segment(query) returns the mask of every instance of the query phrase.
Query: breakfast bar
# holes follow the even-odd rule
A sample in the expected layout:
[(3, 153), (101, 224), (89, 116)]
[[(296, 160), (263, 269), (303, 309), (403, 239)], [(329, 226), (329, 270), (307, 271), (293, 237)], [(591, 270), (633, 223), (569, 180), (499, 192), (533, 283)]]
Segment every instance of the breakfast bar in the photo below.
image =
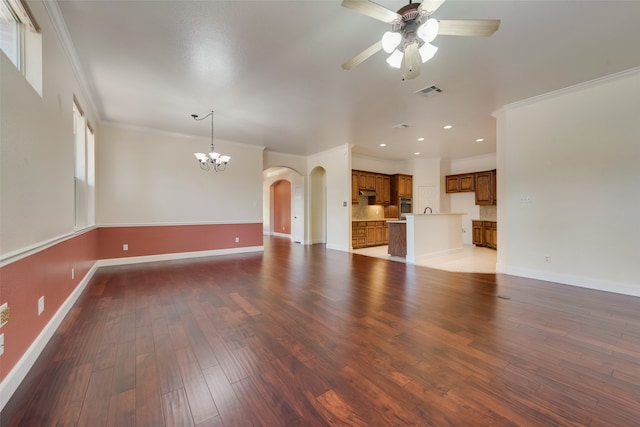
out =
[(389, 227), (389, 244), (388, 253), (392, 256), (406, 256), (406, 263), (415, 263), (423, 259), (456, 253), (463, 251), (462, 236), (462, 217), (465, 213), (435, 213), (433, 214), (406, 214), (406, 221), (388, 221)]

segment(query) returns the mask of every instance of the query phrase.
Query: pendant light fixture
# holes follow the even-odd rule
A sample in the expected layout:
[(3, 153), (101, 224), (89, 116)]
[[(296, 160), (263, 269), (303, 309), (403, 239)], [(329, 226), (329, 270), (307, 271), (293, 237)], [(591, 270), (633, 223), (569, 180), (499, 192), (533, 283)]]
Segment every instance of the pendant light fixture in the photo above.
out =
[(224, 171), (226, 169), (227, 165), (230, 160), (230, 156), (221, 154), (215, 151), (214, 140), (214, 128), (213, 115), (214, 111), (213, 110), (205, 116), (201, 118), (196, 114), (192, 114), (193, 119), (197, 121), (203, 120), (211, 116), (211, 150), (208, 154), (200, 153), (194, 153), (194, 154), (198, 161), (202, 170), (208, 171), (212, 169), (216, 172)]

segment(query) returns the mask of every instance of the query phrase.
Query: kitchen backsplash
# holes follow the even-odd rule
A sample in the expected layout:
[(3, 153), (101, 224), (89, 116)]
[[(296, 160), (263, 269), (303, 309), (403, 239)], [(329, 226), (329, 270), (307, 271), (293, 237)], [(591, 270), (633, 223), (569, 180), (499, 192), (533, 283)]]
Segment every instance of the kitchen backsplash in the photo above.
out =
[(497, 221), (497, 207), (494, 205), (480, 205), (479, 208), (479, 219), (485, 221)]
[(369, 205), (368, 200), (366, 196), (359, 196), (359, 203), (352, 205), (352, 220), (376, 219), (393, 218), (398, 218), (398, 207), (393, 205), (387, 207), (380, 205)]

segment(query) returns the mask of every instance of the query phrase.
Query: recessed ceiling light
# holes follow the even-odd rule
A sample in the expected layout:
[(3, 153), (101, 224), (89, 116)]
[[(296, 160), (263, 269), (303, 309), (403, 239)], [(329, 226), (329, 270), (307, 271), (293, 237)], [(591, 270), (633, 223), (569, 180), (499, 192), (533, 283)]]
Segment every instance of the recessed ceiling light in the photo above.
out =
[(423, 137), (421, 137), (416, 140), (420, 141), (424, 141), (425, 138)]
[(419, 155), (422, 153), (418, 152), (415, 152), (414, 155)]
[(378, 145), (381, 147), (386, 147), (386, 144), (384, 143), (382, 143)]
[(480, 143), (480, 142), (484, 142), (484, 139), (483, 138), (479, 138), (478, 140), (477, 138), (475, 142)]
[(452, 125), (446, 125), (445, 124), (444, 129), (451, 129), (452, 127)]

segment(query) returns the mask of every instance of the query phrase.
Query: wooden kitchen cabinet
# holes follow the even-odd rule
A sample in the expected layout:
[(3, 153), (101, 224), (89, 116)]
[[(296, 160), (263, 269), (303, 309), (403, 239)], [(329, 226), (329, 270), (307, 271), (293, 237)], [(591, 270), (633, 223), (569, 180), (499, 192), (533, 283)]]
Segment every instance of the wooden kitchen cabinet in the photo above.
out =
[(357, 203), (359, 200), (359, 190), (374, 191), (376, 192), (375, 204), (380, 205), (388, 206), (391, 200), (390, 189), (390, 176), (388, 175), (371, 172), (355, 170), (352, 170), (352, 203)]
[(385, 245), (388, 243), (388, 225), (386, 221), (352, 221), (352, 246), (354, 249), (366, 247)]
[(359, 190), (375, 191), (375, 174), (369, 172), (359, 171)]
[(366, 247), (366, 221), (352, 221), (352, 245), (353, 249)]
[(475, 205), (490, 205), (494, 204), (493, 191), (493, 175), (492, 171), (487, 171), (483, 172), (477, 172), (475, 175)]
[(352, 194), (352, 203), (358, 203), (359, 199), (359, 175), (357, 172), (353, 171), (352, 172), (351, 188)]
[(390, 204), (390, 178), (388, 175), (376, 174), (375, 177), (376, 205), (382, 205), (386, 206)]
[(445, 189), (446, 193), (471, 192), (475, 191), (475, 173), (464, 173), (466, 174), (449, 175), (445, 177), (446, 181), (446, 185)]
[(492, 204), (495, 205), (497, 204), (497, 180), (496, 175), (497, 177), (497, 172), (495, 169), (491, 171), (492, 173)]
[(391, 203), (395, 204), (399, 203), (399, 198), (404, 197), (412, 198), (413, 191), (413, 184), (411, 175), (400, 174), (396, 174), (391, 176)]
[(497, 222), (493, 221), (486, 221), (472, 220), (472, 243), (477, 246), (481, 246), (490, 248), (497, 249)]

